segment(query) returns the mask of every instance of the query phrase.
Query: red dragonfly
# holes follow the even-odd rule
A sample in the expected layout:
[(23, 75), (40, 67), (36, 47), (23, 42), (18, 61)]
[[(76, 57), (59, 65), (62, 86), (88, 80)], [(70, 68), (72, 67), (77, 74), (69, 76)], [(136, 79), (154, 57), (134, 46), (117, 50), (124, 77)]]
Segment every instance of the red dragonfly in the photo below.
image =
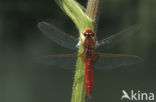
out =
[[(102, 40), (98, 42), (93, 40), (93, 38), (95, 35), (93, 31), (89, 29), (84, 32), (85, 40), (83, 45), (85, 50), (84, 49), (85, 61), (86, 61), (85, 64), (85, 80), (88, 97), (90, 99), (92, 98), (93, 82), (93, 63), (95, 66), (95, 68), (100, 69), (108, 69), (117, 68), (123, 66), (134, 64), (138, 63), (142, 61), (142, 58), (138, 57), (138, 56), (122, 54), (117, 54), (99, 53), (95, 53), (95, 49), (96, 50), (102, 46), (103, 46), (106, 48), (108, 48), (114, 44), (125, 38), (130, 35), (134, 34), (139, 28), (140, 30), (141, 25), (137, 24), (132, 26), (131, 26), (124, 30), (120, 32)], [(38, 24), (38, 28), (50, 39), (59, 45), (64, 46), (62, 47), (68, 48), (74, 50), (76, 50), (76, 46), (78, 42), (78, 39), (60, 30), (54, 26), (46, 22), (41, 22)], [(53, 55), (50, 55), (41, 57), (40, 60), (41, 63), (48, 64), (54, 66), (59, 66), (60, 68), (69, 69), (73, 69), (76, 62), (76, 60), (77, 54), (57, 54)], [(96, 60), (96, 64), (95, 62)]]
[(88, 29), (88, 31), (87, 29), (85, 33), (84, 31), (85, 40), (83, 45), (84, 49), (84, 53), (82, 55), (84, 56), (85, 60), (85, 83), (88, 96), (89, 100), (90, 99), (92, 98), (93, 84), (93, 80), (94, 82), (93, 77), (93, 63), (97, 60), (98, 56), (98, 54), (95, 54), (95, 46), (96, 46), (93, 37), (94, 39), (95, 33), (90, 29)]

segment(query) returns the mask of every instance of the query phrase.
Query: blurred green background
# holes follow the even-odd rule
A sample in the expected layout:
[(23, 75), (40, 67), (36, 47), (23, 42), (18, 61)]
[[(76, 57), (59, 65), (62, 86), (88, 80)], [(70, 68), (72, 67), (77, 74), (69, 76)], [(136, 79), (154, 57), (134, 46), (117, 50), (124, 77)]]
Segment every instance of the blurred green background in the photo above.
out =
[[(59, 46), (52, 42), (37, 29), (37, 23), (41, 21), (47, 21), (51, 22), (58, 27), (67, 32), (74, 35), (74, 36), (78, 36), (78, 32), (76, 28), (72, 22), (60, 9), (54, 2), (53, 0), (0, 0), (0, 102), (70, 102), (74, 74), (74, 70), (70, 71), (65, 70), (57, 68), (52, 68), (51, 66), (40, 64), (36, 61), (38, 57), (50, 54), (67, 53), (71, 53), (72, 51)], [(152, 92), (156, 94), (156, 62), (155, 64), (156, 58), (156, 39), (155, 41), (156, 35), (156, 19), (156, 0), (103, 0), (101, 11), (100, 19), (99, 23), (98, 34), (99, 39), (103, 38), (118, 32), (123, 29), (129, 26), (137, 23), (143, 25), (141, 29), (137, 33), (130, 37), (126, 39), (121, 43), (109, 50), (102, 52), (119, 53), (123, 53), (132, 54), (140, 56), (144, 59), (143, 63), (132, 66), (129, 66), (111, 70), (107, 70), (101, 71), (95, 70), (95, 85), (93, 93), (93, 101), (100, 102), (119, 102), (122, 95), (122, 90), (124, 89), (128, 91), (132, 90), (136, 91), (140, 90), (142, 92)], [(85, 6), (88, 2), (85, 0), (78, 0), (81, 4)]]

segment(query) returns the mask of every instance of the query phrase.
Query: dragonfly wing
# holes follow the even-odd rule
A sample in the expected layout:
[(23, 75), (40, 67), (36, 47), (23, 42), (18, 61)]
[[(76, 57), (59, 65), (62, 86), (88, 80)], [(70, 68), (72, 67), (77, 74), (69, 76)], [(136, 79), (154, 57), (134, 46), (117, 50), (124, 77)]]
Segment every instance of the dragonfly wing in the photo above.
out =
[(46, 22), (40, 22), (39, 24), (38, 22), (38, 27), (41, 31), (42, 32), (47, 36), (48, 36), (49, 40), (50, 39), (59, 45), (60, 45), (66, 48), (72, 49), (76, 49), (77, 39), (75, 37), (71, 36), (60, 30), (54, 26)]
[(100, 69), (111, 69), (120, 67), (134, 64), (138, 63), (143, 61), (143, 59), (137, 56), (131, 55), (117, 54), (111, 54), (103, 53), (105, 54), (100, 54), (100, 55), (99, 59), (95, 62), (95, 68)]
[(131, 26), (124, 30), (120, 31), (120, 32), (109, 37), (100, 41), (99, 40), (99, 44), (97, 46), (98, 49), (99, 47), (104, 45), (105, 48), (109, 48), (113, 46), (115, 44), (119, 42), (130, 35), (134, 34), (136, 31), (140, 29), (141, 25), (142, 24), (138, 24)]
[(60, 55), (61, 54), (57, 55), (53, 55), (43, 56), (38, 59), (38, 62), (43, 64), (47, 64), (52, 66), (52, 68), (57, 68), (70, 69), (74, 69), (76, 64), (76, 59), (77, 55), (75, 54), (64, 54)]

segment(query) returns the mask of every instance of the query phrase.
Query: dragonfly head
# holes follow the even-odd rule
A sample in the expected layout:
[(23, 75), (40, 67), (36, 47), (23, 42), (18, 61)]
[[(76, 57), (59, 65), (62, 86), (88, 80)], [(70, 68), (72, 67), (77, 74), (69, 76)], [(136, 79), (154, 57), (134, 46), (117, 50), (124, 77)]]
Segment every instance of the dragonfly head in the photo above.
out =
[(94, 37), (95, 33), (91, 30), (93, 29), (88, 29), (83, 33), (85, 37), (90, 38), (90, 37)]

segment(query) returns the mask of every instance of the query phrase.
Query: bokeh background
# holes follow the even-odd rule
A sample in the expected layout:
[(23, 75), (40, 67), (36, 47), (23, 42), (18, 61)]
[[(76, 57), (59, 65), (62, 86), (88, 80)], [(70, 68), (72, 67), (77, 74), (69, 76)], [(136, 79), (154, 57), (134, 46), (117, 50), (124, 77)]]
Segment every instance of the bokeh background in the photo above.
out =
[[(38, 22), (43, 21), (48, 21), (52, 23), (64, 31), (78, 37), (78, 32), (76, 28), (72, 22), (60, 9), (54, 2), (53, 0), (0, 0), (0, 102), (70, 102), (74, 74), (74, 70), (69, 71), (50, 66), (37, 63), (37, 58), (44, 55), (52, 54), (65, 53), (70, 53), (74, 51), (69, 50), (57, 45), (51, 41), (45, 36), (39, 30), (36, 26)], [(145, 92), (152, 92), (156, 94), (156, 53), (155, 55), (156, 49), (156, 28), (156, 11), (156, 0), (103, 0), (101, 11), (98, 31), (98, 35), (99, 39), (103, 38), (118, 32), (123, 29), (129, 26), (137, 23), (142, 24), (142, 28), (138, 32), (132, 36), (127, 38), (123, 42), (112, 48), (102, 52), (119, 53), (123, 53), (132, 54), (140, 56), (144, 59), (144, 62), (140, 64), (132, 66), (122, 67), (117, 69), (109, 70), (105, 70), (101, 71), (95, 70), (95, 85), (93, 93), (93, 101), (102, 102), (119, 102), (122, 95), (122, 89), (127, 90), (128, 93), (131, 90)], [(78, 0), (82, 5), (86, 6), (88, 0)]]

